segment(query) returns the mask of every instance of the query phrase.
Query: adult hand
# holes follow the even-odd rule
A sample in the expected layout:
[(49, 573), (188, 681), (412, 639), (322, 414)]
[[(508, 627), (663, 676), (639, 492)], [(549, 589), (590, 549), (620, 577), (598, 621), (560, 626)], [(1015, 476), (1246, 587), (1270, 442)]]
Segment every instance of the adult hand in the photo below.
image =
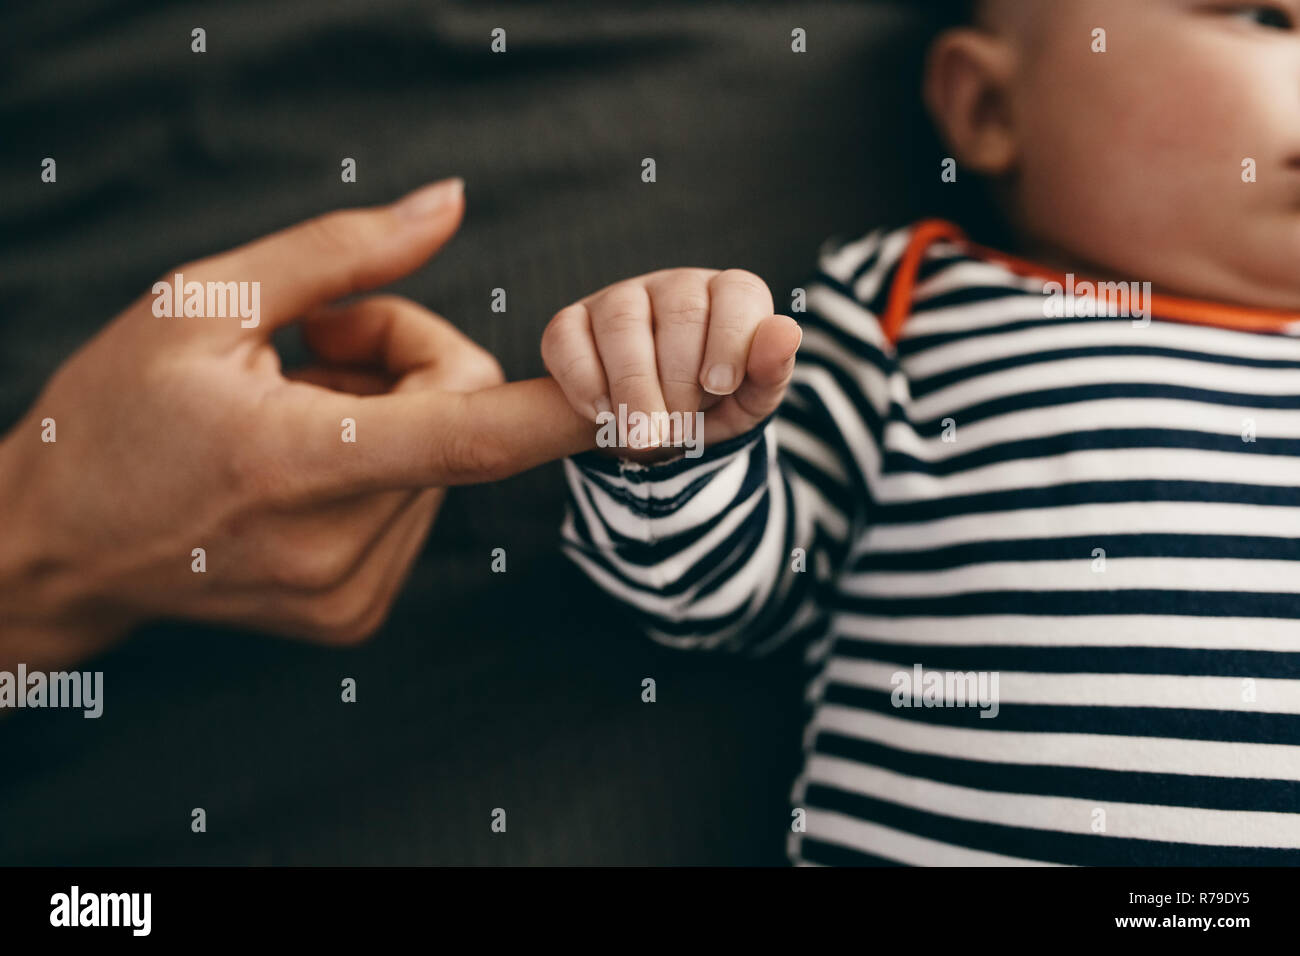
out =
[[(331, 213), (217, 256), (180, 266), (159, 282), (244, 283), (261, 291), (258, 317), (159, 317), (156, 294), (145, 294), (60, 367), (26, 417), (0, 442), (0, 621), (0, 668), (16, 662), (55, 667), (96, 651), (145, 620), (164, 617), (218, 622), (335, 644), (363, 639), (380, 626), (427, 534), (446, 485), (493, 480), (594, 446), (594, 429), (569, 407), (555, 382), (543, 379), (505, 385), (497, 361), (439, 317), (406, 299), (383, 295), (330, 304), (406, 275), (428, 259), (454, 234), (464, 211), (461, 183), (453, 179), (427, 187), (388, 207)], [(298, 319), (321, 364), (286, 376), (269, 338), (274, 330)]]

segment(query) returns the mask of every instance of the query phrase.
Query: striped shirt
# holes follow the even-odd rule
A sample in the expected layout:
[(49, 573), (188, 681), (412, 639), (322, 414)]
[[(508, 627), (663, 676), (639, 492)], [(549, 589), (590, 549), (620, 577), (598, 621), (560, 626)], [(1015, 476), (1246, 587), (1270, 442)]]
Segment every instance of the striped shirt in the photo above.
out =
[(1300, 863), (1300, 344), (1295, 315), (1154, 297), (1149, 321), (1091, 315), (1075, 297), (1065, 318), (1045, 308), (1047, 273), (966, 242), (953, 227), (933, 222), (825, 247), (798, 317), (805, 332), (793, 383), (780, 413), (755, 431), (687, 459), (643, 467), (586, 454), (566, 463), (570, 502), (563, 529), (565, 550), (597, 585), (624, 603), (654, 640), (683, 648), (763, 653), (789, 641), (803, 641), (813, 673), (803, 772), (795, 784), (789, 850), (795, 863), (954, 865), (1263, 865)]

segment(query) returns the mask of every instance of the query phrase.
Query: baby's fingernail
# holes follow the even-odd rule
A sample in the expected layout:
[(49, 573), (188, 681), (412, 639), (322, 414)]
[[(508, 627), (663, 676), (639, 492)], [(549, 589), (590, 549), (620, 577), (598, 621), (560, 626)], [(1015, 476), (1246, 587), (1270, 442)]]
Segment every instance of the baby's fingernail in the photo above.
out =
[(657, 443), (655, 435), (656, 429), (656, 424), (652, 418), (646, 421), (644, 430), (631, 437), (630, 440), (638, 450), (646, 450), (654, 447)]
[(593, 418), (600, 415), (611, 411), (611, 406), (608, 397), (602, 396), (596, 400), (593, 404), (594, 413)]
[(725, 364), (718, 364), (710, 368), (705, 379), (705, 390), (713, 394), (726, 394), (731, 390), (735, 379), (735, 372), (732, 366)]
[(397, 202), (393, 210), (400, 218), (416, 220), (425, 218), (445, 208), (462, 194), (464, 187), (464, 180), (457, 177), (426, 186), (416, 190)]
[(660, 446), (659, 425), (654, 416), (646, 416), (644, 428), (636, 428), (630, 433), (628, 441), (631, 446), (638, 450), (646, 450)]

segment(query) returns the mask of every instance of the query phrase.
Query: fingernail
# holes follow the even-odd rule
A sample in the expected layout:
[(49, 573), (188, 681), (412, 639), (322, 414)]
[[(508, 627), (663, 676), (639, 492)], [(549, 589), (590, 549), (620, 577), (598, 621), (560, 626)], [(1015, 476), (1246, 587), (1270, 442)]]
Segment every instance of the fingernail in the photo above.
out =
[(705, 379), (705, 390), (713, 394), (726, 394), (732, 389), (735, 373), (732, 366), (725, 364), (718, 364), (710, 368)]
[(394, 207), (394, 212), (399, 216), (406, 219), (423, 219), (439, 211), (458, 198), (462, 194), (464, 187), (464, 180), (457, 177), (429, 185), (416, 190), (398, 201)]
[(629, 445), (638, 450), (647, 450), (658, 446), (660, 442), (658, 435), (658, 422), (652, 417), (647, 417), (645, 427), (642, 435), (629, 435)]
[(608, 397), (603, 396), (595, 400), (593, 404), (594, 413), (593, 418), (597, 417), (600, 415), (611, 411), (611, 406)]

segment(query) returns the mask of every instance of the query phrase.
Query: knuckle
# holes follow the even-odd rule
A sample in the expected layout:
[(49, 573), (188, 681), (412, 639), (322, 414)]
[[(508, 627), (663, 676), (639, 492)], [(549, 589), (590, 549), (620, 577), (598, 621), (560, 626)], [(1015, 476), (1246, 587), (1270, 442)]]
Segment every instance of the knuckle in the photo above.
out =
[(565, 307), (554, 314), (548, 324), (544, 334), (548, 332), (553, 336), (570, 332), (578, 322), (585, 311), (585, 307), (578, 302)]
[(551, 360), (566, 349), (572, 337), (577, 315), (575, 308), (571, 306), (558, 312), (550, 321), (544, 329), (541, 338), (541, 350), (543, 358), (549, 365)]
[(590, 379), (593, 366), (599, 366), (599, 358), (593, 354), (590, 345), (574, 337), (570, 326), (558, 325), (554, 319), (543, 333), (541, 352), (544, 364), (554, 378), (563, 383), (585, 382)]
[(710, 307), (710, 301), (707, 295), (683, 292), (666, 296), (662, 304), (656, 306), (655, 315), (656, 319), (666, 319), (693, 325), (707, 325)]
[(488, 481), (507, 476), (508, 470), (509, 452), (496, 436), (471, 428), (448, 436), (435, 446), (436, 466), (454, 480), (465, 481)]
[(712, 316), (711, 326), (731, 336), (737, 336), (746, 331), (749, 326), (746, 315), (735, 310), (725, 311)]
[(593, 364), (589, 355), (583, 354), (575, 354), (568, 357), (562, 362), (553, 360), (547, 362), (548, 369), (558, 381), (566, 383), (576, 383), (598, 387), (598, 381), (593, 375)]
[(661, 387), (666, 390), (670, 389), (679, 394), (695, 395), (698, 403), (698, 397), (703, 391), (699, 384), (699, 373), (696, 367), (682, 365), (673, 366), (661, 371), (660, 380)]
[(641, 328), (646, 325), (646, 316), (639, 312), (632, 310), (613, 310), (602, 313), (599, 318), (597, 324), (602, 333), (609, 335), (621, 335)]
[(301, 555), (295, 543), (287, 540), (283, 537), (277, 537), (264, 543), (259, 549), (264, 574), (274, 588), (286, 590), (296, 590), (300, 588), (299, 565)]
[(471, 380), (470, 385), (475, 389), (495, 387), (507, 381), (504, 371), (498, 360), (489, 353), (480, 349), (473, 358), (467, 360), (468, 369), (467, 374)]
[(560, 317), (561, 313), (552, 319), (544, 328), (541, 336), (540, 347), (544, 360), (561, 346), (564, 340), (564, 331), (560, 324)]
[(715, 283), (731, 285), (753, 293), (760, 294), (770, 298), (770, 290), (765, 282), (755, 274), (746, 270), (738, 269), (727, 269), (713, 279)]
[(510, 453), (498, 440), (481, 437), (471, 445), (468, 458), (468, 464), (475, 474), (485, 476), (487, 480), (494, 480), (508, 476)]
[(293, 548), (281, 542), (272, 542), (264, 546), (261, 552), (265, 575), (271, 585), (278, 590), (286, 590), (290, 591), (299, 589), (299, 580), (296, 573), (296, 564), (297, 556)]
[(657, 376), (639, 368), (622, 369), (616, 374), (612, 376), (610, 383), (612, 388), (619, 391), (639, 391), (647, 389), (657, 383)]
[(354, 556), (343, 548), (329, 549), (299, 547), (284, 561), (278, 562), (281, 567), (281, 584), (298, 590), (325, 591), (338, 587), (346, 578), (352, 566)]
[(603, 292), (594, 304), (593, 315), (593, 322), (614, 329), (618, 329), (645, 323), (649, 316), (649, 303), (647, 294), (642, 287), (628, 283), (623, 283)]
[(448, 372), (443, 384), (453, 390), (476, 391), (497, 386), (505, 382), (505, 374), (499, 362), (489, 352), (475, 348), (468, 349), (456, 358), (455, 363)]

